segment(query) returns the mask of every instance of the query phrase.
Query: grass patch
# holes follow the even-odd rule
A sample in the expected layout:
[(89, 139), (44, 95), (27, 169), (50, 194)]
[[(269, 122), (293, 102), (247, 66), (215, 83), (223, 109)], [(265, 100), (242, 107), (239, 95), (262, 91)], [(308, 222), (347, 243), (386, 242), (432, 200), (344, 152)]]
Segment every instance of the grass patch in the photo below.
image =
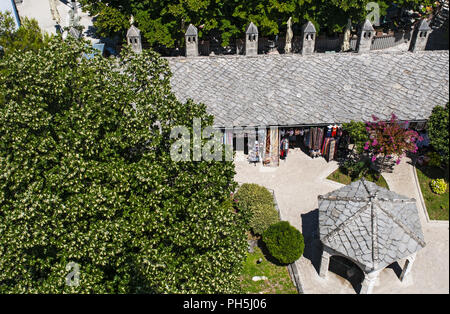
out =
[[(259, 247), (254, 247), (254, 253), (248, 253), (244, 266), (243, 272), (240, 278), (241, 287), (244, 293), (249, 294), (297, 294), (297, 291), (290, 277), (286, 266), (279, 266), (272, 263), (268, 260)], [(255, 276), (267, 276), (267, 280), (254, 281), (251, 279)], [(262, 262), (258, 265), (257, 263), (258, 258), (262, 258)]]
[[(338, 168), (338, 169), (328, 176), (327, 179), (343, 184), (347, 185), (351, 183), (352, 182), (360, 180), (362, 176), (355, 178), (352, 179), (349, 175), (347, 175), (344, 169), (340, 168)], [(374, 183), (381, 187), (385, 188), (389, 190), (389, 187), (383, 176), (372, 170), (370, 170), (364, 177), (366, 180)]]
[(430, 184), (433, 179), (444, 178), (447, 183), (449, 182), (449, 172), (442, 169), (438, 167), (428, 166), (420, 166), (416, 167), (417, 171), (417, 175), (422, 194), (424, 199), (426, 208), (430, 219), (433, 220), (449, 220), (449, 189), (448, 187), (446, 193), (439, 195), (434, 193), (431, 188)]

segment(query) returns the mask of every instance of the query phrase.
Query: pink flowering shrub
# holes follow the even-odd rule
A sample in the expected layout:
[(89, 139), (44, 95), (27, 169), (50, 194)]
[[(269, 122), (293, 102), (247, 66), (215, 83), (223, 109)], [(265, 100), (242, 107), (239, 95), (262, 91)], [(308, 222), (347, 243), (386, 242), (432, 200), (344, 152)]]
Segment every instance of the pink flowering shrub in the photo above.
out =
[(417, 144), (416, 146), (417, 141), (422, 141), (423, 139), (418, 133), (405, 127), (409, 122), (400, 122), (394, 113), (392, 115), (390, 121), (382, 121), (375, 116), (372, 116), (373, 122), (366, 122), (366, 129), (369, 134), (369, 140), (365, 143), (364, 150), (368, 152), (372, 157), (372, 162), (376, 162), (379, 157), (385, 158), (389, 158), (392, 156), (397, 156), (396, 164), (400, 163), (402, 157), (406, 156), (406, 152), (416, 153), (418, 149)]

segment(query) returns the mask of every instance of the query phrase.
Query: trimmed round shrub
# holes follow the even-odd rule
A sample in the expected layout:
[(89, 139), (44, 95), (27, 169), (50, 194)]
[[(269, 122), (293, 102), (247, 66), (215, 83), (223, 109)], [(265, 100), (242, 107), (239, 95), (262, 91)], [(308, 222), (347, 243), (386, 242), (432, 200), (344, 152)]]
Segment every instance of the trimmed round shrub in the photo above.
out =
[(282, 221), (270, 226), (263, 234), (263, 241), (271, 255), (282, 264), (289, 264), (294, 262), (300, 258), (303, 254), (304, 248), (304, 238), (300, 231), (293, 227), (286, 221)]
[(250, 227), (254, 234), (261, 235), (271, 225), (279, 221), (278, 213), (275, 207), (272, 193), (264, 187), (254, 184), (243, 184), (234, 195), (234, 199), (238, 202), (238, 207), (251, 213), (250, 223)]
[(271, 225), (279, 221), (279, 216), (276, 210), (272, 204), (261, 204), (252, 208), (252, 216), (250, 220), (250, 226), (253, 231), (253, 233), (258, 235), (262, 235), (267, 228)]
[(447, 184), (444, 179), (437, 179), (431, 181), (431, 188), (434, 193), (440, 195), (445, 193), (447, 189)]

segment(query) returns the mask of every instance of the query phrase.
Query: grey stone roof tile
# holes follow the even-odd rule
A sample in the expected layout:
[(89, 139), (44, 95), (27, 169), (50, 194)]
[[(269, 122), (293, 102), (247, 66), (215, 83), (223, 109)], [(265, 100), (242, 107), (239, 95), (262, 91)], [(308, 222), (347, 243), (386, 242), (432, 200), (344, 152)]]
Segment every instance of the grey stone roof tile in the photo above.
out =
[(371, 23), (367, 18), (361, 27), (361, 30), (366, 31), (374, 31), (374, 29)]
[(419, 26), (418, 30), (421, 31), (430, 31), (431, 29), (427, 20), (426, 19), (422, 19), (422, 20)]
[(187, 30), (185, 34), (185, 36), (196, 36), (198, 35), (198, 31), (196, 27), (192, 24), (190, 24), (187, 29)]
[(132, 26), (128, 29), (127, 33), (127, 37), (136, 37), (140, 36), (140, 30), (136, 27), (134, 25), (130, 25)]
[(314, 25), (311, 21), (308, 21), (303, 27), (303, 32), (306, 33), (316, 33), (316, 29)]
[(208, 112), (215, 116), (214, 125), (218, 127), (255, 126), (263, 122), (272, 125), (303, 125), (347, 122), (351, 120), (368, 121), (373, 114), (382, 119), (388, 119), (393, 111), (402, 120), (424, 120), (428, 118), (434, 106), (443, 105), (449, 101), (449, 51), (425, 51), (416, 53), (407, 52), (393, 53), (370, 52), (366, 54), (340, 53), (332, 55), (318, 54), (306, 57), (297, 54), (285, 55), (260, 55), (254, 58), (242, 56), (230, 56), (187, 58), (181, 57), (167, 58), (172, 72), (171, 84), (175, 94), (180, 101), (190, 99), (206, 104)]
[(415, 200), (397, 194), (379, 187), (372, 183), (364, 180), (360, 180), (323, 196), (319, 196), (319, 232), (322, 243), (338, 253), (348, 257), (361, 266), (365, 272), (381, 269), (393, 263), (414, 253), (425, 246), (424, 238), (416, 205)]
[(246, 34), (258, 34), (258, 29), (254, 23), (252, 22), (251, 21), (247, 27), (246, 32)]

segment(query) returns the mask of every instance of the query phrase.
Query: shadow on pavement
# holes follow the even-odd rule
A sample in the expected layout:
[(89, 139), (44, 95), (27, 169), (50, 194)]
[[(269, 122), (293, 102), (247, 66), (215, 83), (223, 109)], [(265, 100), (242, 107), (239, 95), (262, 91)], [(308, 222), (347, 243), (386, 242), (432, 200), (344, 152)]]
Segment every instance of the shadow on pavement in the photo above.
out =
[(302, 231), (304, 238), (305, 245), (304, 252), (303, 256), (311, 261), (311, 262), (319, 275), (321, 257), (322, 251), (322, 247), (319, 236), (318, 223), (319, 219), (318, 214), (318, 209), (309, 212), (301, 215), (302, 225)]

